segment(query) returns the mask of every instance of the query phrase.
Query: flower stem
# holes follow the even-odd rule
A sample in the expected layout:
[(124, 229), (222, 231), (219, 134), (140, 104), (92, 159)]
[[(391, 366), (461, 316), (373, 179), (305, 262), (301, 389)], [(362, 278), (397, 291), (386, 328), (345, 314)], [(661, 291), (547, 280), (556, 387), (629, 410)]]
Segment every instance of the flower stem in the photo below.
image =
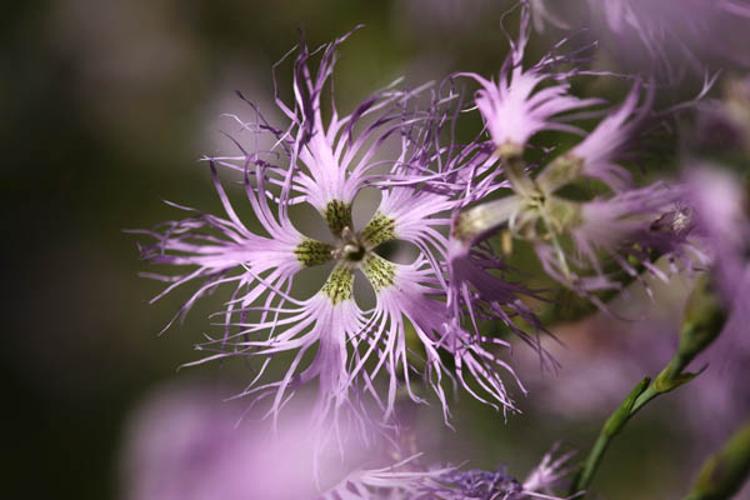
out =
[(601, 462), (603, 456), (611, 441), (622, 429), (627, 421), (633, 414), (633, 407), (637, 399), (646, 389), (650, 383), (650, 379), (646, 377), (634, 388), (625, 400), (609, 417), (602, 428), (595, 442), (581, 468), (575, 477), (569, 494), (573, 495), (585, 490), (591, 482)]
[(703, 465), (690, 493), (686, 496), (684, 500), (717, 500), (729, 498), (738, 492), (747, 479), (750, 469), (750, 421), (744, 424), (727, 442), (721, 449), (707, 459)]
[(621, 432), (627, 422), (650, 401), (662, 394), (668, 393), (695, 378), (701, 372), (693, 373), (684, 371), (691, 361), (711, 344), (721, 331), (725, 321), (724, 309), (709, 288), (708, 279), (700, 279), (688, 302), (680, 334), (680, 341), (677, 351), (670, 361), (652, 381), (648, 376), (640, 381), (620, 405), (605, 422), (594, 444), (573, 480), (570, 491), (571, 495), (578, 494), (580, 499), (590, 485), (608, 447), (615, 436)]

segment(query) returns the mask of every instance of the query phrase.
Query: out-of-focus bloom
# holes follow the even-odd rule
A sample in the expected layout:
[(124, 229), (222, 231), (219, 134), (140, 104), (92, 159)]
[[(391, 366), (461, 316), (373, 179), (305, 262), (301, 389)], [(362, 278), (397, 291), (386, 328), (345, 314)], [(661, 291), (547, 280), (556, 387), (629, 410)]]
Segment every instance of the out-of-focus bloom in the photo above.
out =
[(429, 481), (422, 482), (421, 491), (425, 498), (439, 498), (449, 500), (478, 499), (494, 499), (521, 500), (539, 498), (551, 500), (561, 498), (554, 495), (554, 490), (559, 487), (570, 473), (569, 463), (574, 453), (568, 453), (556, 456), (556, 447), (546, 454), (541, 461), (522, 482), (506, 473), (505, 466), (493, 471), (478, 469), (461, 470), (456, 468), (450, 468), (439, 474), (432, 474)]
[(693, 154), (729, 156), (733, 154), (747, 154), (750, 150), (750, 75), (742, 78), (729, 78), (724, 82), (722, 95), (720, 99), (705, 100), (696, 106), (696, 123), (684, 141), (686, 145)]
[[(165, 387), (155, 393), (132, 417), (127, 430), (122, 462), (122, 489), (126, 500), (203, 500), (209, 498), (236, 500), (251, 498), (265, 498), (314, 497), (316, 491), (312, 463), (313, 442), (307, 424), (300, 415), (283, 422), (275, 437), (267, 430), (268, 424), (241, 420), (243, 406), (222, 401), (218, 392), (204, 387)], [(337, 460), (327, 464), (335, 478), (341, 467)]]
[[(454, 375), (469, 392), (500, 409), (514, 408), (498, 370), (512, 371), (489, 346), (505, 343), (476, 335), (453, 321), (445, 303), (441, 272), (450, 213), (457, 204), (451, 196), (420, 187), (420, 180), (432, 178), (422, 145), (413, 146), (404, 129), (419, 120), (389, 106), (397, 100), (401, 108), (409, 94), (385, 91), (366, 100), (351, 114), (340, 118), (334, 107), (329, 120), (324, 121), (322, 95), (333, 71), (336, 47), (346, 36), (324, 47), (317, 72), (309, 66), (311, 55), (303, 44), (295, 61), (293, 105), (276, 100), (291, 123), (286, 129), (275, 128), (262, 118), (241, 125), (253, 133), (270, 133), (277, 141), (276, 152), (288, 158), (289, 167), (276, 164), (271, 153), (241, 151), (241, 156), (210, 159), (213, 181), (227, 217), (220, 217), (191, 210), (196, 216), (144, 232), (157, 240), (143, 249), (143, 256), (152, 263), (191, 268), (182, 275), (156, 277), (171, 283), (157, 298), (188, 282), (204, 280), (182, 309), (183, 314), (201, 297), (224, 285), (234, 288), (222, 320), (224, 335), (206, 342), (201, 349), (217, 352), (203, 361), (243, 355), (264, 358), (258, 376), (243, 394), (272, 399), (269, 413), (276, 416), (296, 389), (316, 381), (319, 394), (317, 416), (320, 422), (336, 422), (342, 408), (361, 419), (370, 411), (362, 406), (365, 395), (371, 396), (387, 418), (393, 413), (397, 389), (403, 385), (413, 400), (421, 400), (411, 386), (413, 374), (420, 369), (440, 400), (447, 420), (448, 404), (443, 384)], [(243, 173), (246, 196), (263, 234), (242, 220), (225, 191), (215, 164)], [(330, 241), (319, 241), (303, 235), (293, 226), (287, 209), (297, 203), (309, 203), (321, 214), (331, 233)], [(329, 263), (334, 266), (323, 286), (310, 299), (295, 298), (292, 286), (300, 270)], [(353, 225), (352, 202), (364, 186), (381, 185), (381, 203), (369, 222), (358, 231)], [(397, 240), (413, 243), (420, 251), (412, 264), (396, 264), (375, 252), (381, 244)], [(376, 295), (375, 307), (365, 310), (354, 300), (355, 271), (360, 271)], [(279, 381), (261, 382), (270, 360), (286, 353), (290, 355), (286, 371)], [(403, 132), (399, 156), (388, 161), (377, 158), (384, 143)], [(424, 360), (416, 364), (406, 335), (410, 325)], [(387, 379), (387, 394), (383, 397), (375, 382), (380, 374)], [(448, 368), (441, 354), (450, 355), (456, 370)], [(389, 165), (386, 175), (376, 170)]]
[(618, 36), (617, 41), (632, 44), (628, 49), (635, 51), (639, 48), (645, 48), (650, 57), (672, 70), (670, 58), (680, 58), (680, 62), (693, 65), (701, 71), (700, 58), (720, 58), (747, 65), (750, 61), (745, 55), (733, 50), (737, 41), (736, 36), (743, 36), (742, 28), (747, 22), (750, 11), (750, 4), (740, 1), (689, 0), (676, 4), (667, 0), (588, 0), (593, 10), (602, 12), (610, 29)]
[(452, 468), (425, 470), (419, 467), (415, 468), (415, 456), (401, 462), (385, 467), (377, 469), (358, 469), (353, 471), (338, 484), (327, 490), (321, 496), (321, 500), (336, 500), (349, 499), (354, 500), (363, 499), (402, 500), (425, 498), (425, 491), (429, 489), (435, 480)]
[[(743, 67), (750, 65), (750, 57), (735, 47), (747, 45), (749, 39), (747, 29), (750, 19), (750, 3), (745, 0), (683, 0), (676, 2), (669, 0), (586, 0), (590, 16), (580, 13), (576, 8), (583, 1), (551, 2), (547, 0), (536, 0), (531, 3), (538, 25), (546, 21), (558, 27), (564, 25), (591, 29), (595, 36), (625, 70), (637, 69), (663, 80), (673, 81), (681, 78), (689, 71), (702, 76), (707, 68), (714, 68), (719, 64), (728, 64)], [(552, 6), (556, 15), (553, 20), (548, 13)], [(566, 12), (576, 13), (567, 16)]]
[[(398, 472), (407, 470), (406, 464), (394, 463), (393, 454), (399, 451), (392, 441), (381, 441), (375, 446), (362, 448), (359, 437), (351, 433), (340, 435), (337, 443), (330, 443), (321, 449), (314, 433), (310, 430), (305, 405), (299, 405), (285, 414), (276, 432), (272, 434), (269, 423), (243, 417), (246, 404), (222, 402), (220, 392), (205, 385), (165, 386), (153, 394), (136, 412), (129, 422), (122, 457), (122, 497), (127, 500), (194, 500), (219, 499), (223, 500), (317, 498), (326, 490), (333, 489), (344, 479), (355, 474), (369, 485), (386, 486), (384, 482)], [(426, 478), (424, 472), (408, 481), (414, 487)], [(402, 477), (396, 476), (398, 486), (405, 484)], [(365, 493), (356, 498), (369, 498)], [(339, 447), (344, 448), (343, 460)]]
[[(662, 275), (651, 263), (651, 254), (657, 251), (661, 254), (678, 246), (685, 235), (678, 229), (680, 189), (657, 183), (646, 188), (631, 189), (632, 180), (628, 171), (619, 164), (651, 109), (653, 86), (634, 85), (620, 106), (601, 119), (589, 134), (569, 123), (560, 123), (557, 114), (598, 104), (598, 99), (580, 99), (569, 94), (568, 78), (581, 71), (575, 67), (564, 74), (553, 73), (550, 65), (564, 60), (564, 56), (547, 56), (529, 70), (523, 70), (522, 60), (529, 33), (529, 5), (524, 3), (521, 14), (521, 32), (502, 71), (499, 86), (473, 74), (467, 74), (483, 85), (475, 97), (475, 103), (484, 120), (495, 150), (494, 156), (503, 172), (496, 187), (498, 193), (510, 187), (511, 193), (499, 199), (484, 201), (482, 190), (467, 191), (463, 205), (475, 204), (455, 217), (449, 246), (451, 279), (458, 297), (472, 285), (475, 302), (493, 303), (487, 297), (501, 297), (514, 291), (508, 286), (497, 286), (486, 270), (501, 265), (491, 261), (491, 253), (478, 252), (477, 245), (489, 236), (503, 229), (509, 236), (532, 244), (548, 275), (584, 295), (622, 286), (613, 274), (625, 272), (631, 280), (641, 272), (635, 267), (643, 267)], [(551, 129), (577, 132), (585, 137), (567, 152), (559, 153), (539, 169), (538, 175), (532, 175), (536, 166), (527, 164), (524, 158), (527, 141), (537, 132)], [(599, 179), (616, 193), (588, 200), (570, 199), (558, 193), (560, 189), (586, 178)], [(616, 262), (616, 272), (601, 263), (602, 258)], [(665, 230), (666, 222), (671, 216), (675, 223)], [(466, 299), (461, 307), (472, 309)]]
[[(268, 423), (243, 419), (243, 404), (218, 404), (219, 394), (205, 385), (165, 386), (152, 396), (135, 412), (128, 425), (121, 462), (122, 493), (125, 500), (201, 500), (209, 498), (236, 500), (252, 498), (284, 499), (288, 498), (355, 499), (403, 499), (432, 498), (455, 499), (475, 498), (479, 499), (502, 498), (517, 500), (532, 498), (553, 498), (554, 491), (569, 474), (571, 453), (558, 454), (556, 447), (546, 454), (523, 482), (511, 477), (501, 468), (495, 471), (465, 470), (452, 466), (428, 466), (420, 454), (404, 457), (396, 439), (381, 442), (375, 447), (361, 449), (357, 435), (339, 435), (339, 442), (321, 450), (309, 428), (304, 405), (298, 405), (284, 416), (277, 432), (271, 434)], [(337, 447), (346, 448), (343, 461)]]
[(692, 165), (687, 172), (688, 198), (694, 211), (696, 231), (713, 262), (713, 268), (720, 291), (727, 302), (737, 299), (746, 281), (745, 275), (750, 273), (750, 263), (747, 257), (750, 246), (750, 219), (747, 212), (748, 208), (747, 196), (742, 187), (743, 181), (730, 173), (723, 171), (719, 165)]
[[(689, 229), (687, 217), (681, 212), (679, 203), (683, 191), (677, 186), (658, 183), (646, 187), (627, 191), (607, 199), (601, 198), (582, 204), (574, 222), (568, 229), (581, 259), (574, 258), (570, 259), (556, 255), (557, 249), (541, 243), (536, 247), (547, 273), (563, 282), (570, 279), (575, 271), (566, 266), (571, 262), (578, 267), (591, 267), (602, 277), (606, 279), (599, 255), (603, 252), (633, 278), (640, 273), (636, 267), (641, 266), (659, 277), (663, 275), (652, 262), (654, 251), (657, 257), (678, 247)], [(601, 283), (603, 287), (618, 286), (603, 279)]]
[[(728, 315), (726, 322), (719, 336), (704, 358), (716, 368), (706, 375), (716, 385), (734, 387), (747, 379), (746, 368), (750, 353), (750, 339), (747, 333), (747, 326), (750, 322), (750, 221), (750, 203), (747, 190), (747, 179), (742, 179), (714, 164), (691, 165), (686, 173), (690, 199), (694, 212), (697, 237), (711, 259), (710, 272)], [(736, 416), (738, 407), (742, 413), (750, 404), (746, 397), (733, 402), (734, 392), (716, 391), (712, 398), (717, 400), (717, 404), (727, 408), (726, 416)]]

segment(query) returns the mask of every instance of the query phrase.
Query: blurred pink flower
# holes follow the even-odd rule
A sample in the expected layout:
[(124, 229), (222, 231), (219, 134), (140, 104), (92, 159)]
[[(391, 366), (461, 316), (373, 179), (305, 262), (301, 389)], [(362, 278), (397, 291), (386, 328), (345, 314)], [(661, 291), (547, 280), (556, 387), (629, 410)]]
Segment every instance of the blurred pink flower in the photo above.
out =
[(242, 419), (243, 405), (220, 401), (219, 391), (206, 385), (175, 384), (161, 387), (137, 409), (128, 426), (121, 464), (122, 500), (166, 500), (331, 499), (387, 499), (440, 498), (449, 499), (480, 498), (474, 495), (504, 494), (505, 499), (548, 498), (569, 473), (571, 453), (559, 454), (554, 446), (522, 482), (507, 474), (503, 466), (492, 472), (478, 469), (463, 470), (453, 466), (426, 466), (418, 453), (404, 457), (400, 443), (412, 439), (385, 440), (363, 448), (356, 433), (338, 436), (338, 441), (321, 450), (303, 414), (308, 410), (304, 404), (287, 413), (276, 434), (272, 432), (267, 422)]
[[(581, 27), (593, 30), (595, 36), (612, 55), (620, 68), (648, 73), (661, 79), (674, 81), (691, 72), (701, 75), (708, 69), (727, 64), (742, 67), (750, 66), (750, 56), (747, 51), (737, 49), (750, 43), (750, 3), (746, 0), (571, 0), (565, 1), (527, 0), (532, 5), (538, 30), (546, 23), (560, 28)], [(588, 6), (589, 16), (580, 12), (583, 2)]]
[(326, 488), (336, 484), (353, 471), (388, 466), (394, 459), (386, 454), (387, 445), (382, 442), (365, 448), (353, 433), (342, 434), (321, 449), (305, 415), (309, 410), (304, 404), (289, 411), (279, 424), (277, 433), (272, 432), (270, 423), (242, 417), (246, 404), (221, 401), (222, 392), (207, 385), (174, 384), (162, 387), (148, 397), (132, 416), (127, 429), (122, 457), (122, 487), (124, 500), (225, 500), (315, 498)]

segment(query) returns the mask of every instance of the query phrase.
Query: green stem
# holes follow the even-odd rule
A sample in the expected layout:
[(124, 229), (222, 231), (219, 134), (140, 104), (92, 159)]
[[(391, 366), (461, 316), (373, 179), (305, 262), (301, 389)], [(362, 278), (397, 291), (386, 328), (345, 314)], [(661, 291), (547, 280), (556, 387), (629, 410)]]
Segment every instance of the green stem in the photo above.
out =
[(609, 417), (600, 431), (599, 435), (577, 475), (574, 479), (570, 494), (575, 494), (586, 489), (591, 482), (601, 462), (602, 458), (612, 439), (616, 435), (621, 431), (627, 421), (633, 414), (633, 407), (637, 399), (650, 384), (650, 380), (647, 376), (634, 388), (622, 404)]
[(523, 147), (512, 143), (507, 143), (497, 148), (495, 153), (502, 161), (503, 170), (506, 177), (510, 182), (515, 192), (524, 196), (531, 196), (538, 192), (535, 184), (531, 178), (525, 173), (523, 158)]
[(686, 368), (695, 357), (709, 346), (722, 330), (725, 319), (724, 310), (711, 292), (707, 279), (700, 280), (690, 297), (681, 329), (679, 347), (670, 361), (653, 380), (647, 377), (640, 382), (605, 422), (594, 444), (573, 480), (569, 494), (578, 494), (580, 499), (590, 485), (608, 447), (615, 436), (621, 432), (627, 422), (648, 403), (660, 395), (670, 392), (695, 378), (699, 373), (685, 372)]
[(684, 500), (720, 500), (730, 498), (741, 489), (750, 472), (750, 421), (743, 426), (728, 440), (724, 447), (706, 460), (696, 480), (690, 493), (686, 496)]
[(575, 477), (570, 490), (571, 495), (583, 492), (589, 487), (607, 449), (613, 438), (621, 432), (627, 422), (650, 401), (661, 395), (673, 390), (694, 378), (698, 374), (688, 373), (683, 373), (682, 369), (686, 363), (682, 356), (678, 352), (653, 381), (648, 376), (639, 382), (623, 402), (610, 416), (605, 422), (594, 445), (587, 456), (579, 472)]

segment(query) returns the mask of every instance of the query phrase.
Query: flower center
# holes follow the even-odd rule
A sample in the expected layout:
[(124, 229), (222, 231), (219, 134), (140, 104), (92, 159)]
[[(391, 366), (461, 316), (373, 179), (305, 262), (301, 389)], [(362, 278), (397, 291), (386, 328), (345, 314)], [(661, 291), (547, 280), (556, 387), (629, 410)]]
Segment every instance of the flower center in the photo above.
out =
[(354, 295), (354, 270), (360, 268), (376, 293), (394, 285), (396, 278), (396, 265), (378, 255), (374, 250), (381, 244), (396, 239), (396, 220), (380, 212), (376, 212), (371, 219), (360, 232), (354, 232), (353, 227), (351, 204), (338, 200), (331, 200), (322, 214), (336, 242), (334, 245), (306, 238), (295, 248), (294, 252), (299, 262), (305, 267), (310, 267), (323, 264), (333, 259), (335, 263), (334, 267), (320, 291), (329, 298), (334, 305), (352, 299)]
[(367, 247), (361, 242), (359, 236), (348, 226), (344, 226), (341, 232), (340, 243), (336, 251), (336, 256), (338, 259), (356, 263), (361, 261), (367, 253)]

